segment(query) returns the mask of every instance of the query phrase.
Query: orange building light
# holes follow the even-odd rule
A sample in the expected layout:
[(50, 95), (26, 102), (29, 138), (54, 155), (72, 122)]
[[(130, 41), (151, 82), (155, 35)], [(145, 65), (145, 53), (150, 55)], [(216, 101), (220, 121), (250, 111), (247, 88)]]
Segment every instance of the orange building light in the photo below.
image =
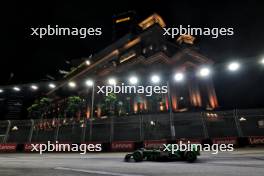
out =
[(144, 30), (155, 24), (155, 23), (158, 24), (163, 28), (167, 25), (165, 23), (163, 20), (158, 14), (154, 13), (154, 14), (150, 16), (146, 19), (139, 23), (138, 25)]
[(115, 23), (119, 23), (127, 21), (131, 20), (130, 19), (130, 17), (126, 17), (125, 18), (117, 19), (115, 22)]

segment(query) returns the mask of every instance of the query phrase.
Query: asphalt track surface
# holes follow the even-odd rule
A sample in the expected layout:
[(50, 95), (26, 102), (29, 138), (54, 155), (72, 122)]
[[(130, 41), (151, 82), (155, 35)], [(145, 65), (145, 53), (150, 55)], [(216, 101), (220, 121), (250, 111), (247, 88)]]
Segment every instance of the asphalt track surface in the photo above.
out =
[(75, 154), (52, 153), (40, 155), (38, 154), (25, 154), (21, 153), (17, 154), (15, 153), (11, 154), (11, 153), (0, 154), (0, 176), (85, 176), (83, 175), (92, 176), (164, 176), (168, 175), (193, 176), (258, 176), (264, 176), (264, 148), (247, 148), (245, 149), (237, 149), (233, 152), (226, 152), (215, 155), (203, 152), (202, 154), (195, 163), (187, 163), (183, 161), (169, 162), (148, 162), (148, 161), (139, 163), (133, 162), (126, 163), (122, 161), (125, 153), (89, 153), (85, 155)]

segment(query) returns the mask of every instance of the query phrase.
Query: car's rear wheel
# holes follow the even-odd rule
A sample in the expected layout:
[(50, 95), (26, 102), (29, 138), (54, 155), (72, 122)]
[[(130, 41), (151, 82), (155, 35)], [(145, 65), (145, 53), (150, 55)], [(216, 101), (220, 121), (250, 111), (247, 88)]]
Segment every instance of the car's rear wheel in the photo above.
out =
[(193, 152), (188, 151), (184, 154), (186, 155), (184, 156), (186, 161), (190, 162), (194, 162), (197, 158), (196, 154)]

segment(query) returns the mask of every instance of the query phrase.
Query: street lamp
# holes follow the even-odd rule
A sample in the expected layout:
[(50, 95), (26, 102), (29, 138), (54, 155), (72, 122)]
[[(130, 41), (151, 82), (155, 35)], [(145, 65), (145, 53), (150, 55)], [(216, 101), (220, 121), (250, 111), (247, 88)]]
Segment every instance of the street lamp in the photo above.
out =
[(0, 93), (3, 93), (4, 92), (3, 89), (0, 89)]
[(115, 78), (109, 78), (108, 81), (109, 84), (112, 85), (116, 85), (117, 82)]
[(160, 76), (156, 75), (154, 75), (151, 77), (151, 81), (156, 84), (160, 82)]
[(49, 89), (50, 88), (52, 89), (56, 87), (56, 85), (52, 83), (50, 83), (49, 85)]
[(208, 77), (210, 75), (211, 71), (208, 67), (204, 67), (200, 69), (199, 72), (199, 76), (202, 77)]
[(31, 89), (33, 90), (37, 90), (39, 88), (35, 85), (31, 85)]
[(173, 120), (173, 113), (172, 104), (171, 89), (169, 81), (167, 81), (167, 91), (168, 89), (167, 94), (168, 96), (168, 100), (169, 104), (168, 102), (169, 108), (169, 121), (170, 125), (171, 139), (174, 140), (175, 138), (175, 128)]
[[(94, 95), (95, 93), (94, 88), (95, 90), (94, 85), (94, 81), (90, 79), (89, 79), (85, 81), (86, 86), (88, 87), (92, 87), (92, 91), (91, 104), (91, 112), (90, 110), (91, 114), (90, 119), (89, 118), (90, 122), (89, 125), (90, 125), (89, 132), (90, 142), (92, 138), (92, 123), (94, 107)], [(85, 124), (83, 129), (83, 133), (82, 136), (83, 134), (82, 138), (83, 137), (82, 141), (85, 141), (86, 130), (87, 126), (86, 128), (87, 124), (87, 118), (85, 118), (84, 122)], [(88, 100), (87, 103), (87, 108), (85, 109), (88, 109)]]
[(138, 78), (135, 76), (133, 76), (129, 78), (129, 82), (132, 84), (137, 84), (138, 82)]
[(184, 80), (184, 74), (180, 72), (179, 72), (174, 75), (174, 79), (176, 82), (180, 82)]
[(263, 57), (260, 61), (260, 64), (264, 65), (264, 59)]
[(236, 71), (240, 68), (240, 64), (237, 62), (231, 62), (228, 66), (228, 70), (232, 72)]
[(89, 79), (90, 80), (86, 80), (85, 84), (87, 85), (85, 86), (92, 87), (94, 83), (93, 81)]
[(14, 88), (13, 86), (13, 90), (17, 92), (19, 92), (21, 89), (19, 87), (15, 86)]
[(85, 63), (88, 67), (91, 63), (89, 60), (86, 60)]
[(72, 81), (68, 83), (68, 86), (71, 88), (75, 88), (76, 87), (76, 83)]

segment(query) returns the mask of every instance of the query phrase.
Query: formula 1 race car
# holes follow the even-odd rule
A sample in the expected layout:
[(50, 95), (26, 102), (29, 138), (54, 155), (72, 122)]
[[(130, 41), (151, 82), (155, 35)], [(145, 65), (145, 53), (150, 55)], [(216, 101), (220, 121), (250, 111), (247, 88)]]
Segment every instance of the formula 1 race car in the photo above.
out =
[(165, 151), (161, 149), (156, 149), (148, 150), (143, 148), (137, 150), (132, 153), (126, 154), (125, 158), (123, 159), (127, 162), (128, 162), (132, 159), (137, 162), (146, 161), (183, 161), (194, 162), (197, 158), (198, 155), (200, 155), (200, 150), (183, 151), (179, 151), (179, 150), (173, 152), (169, 151)]

